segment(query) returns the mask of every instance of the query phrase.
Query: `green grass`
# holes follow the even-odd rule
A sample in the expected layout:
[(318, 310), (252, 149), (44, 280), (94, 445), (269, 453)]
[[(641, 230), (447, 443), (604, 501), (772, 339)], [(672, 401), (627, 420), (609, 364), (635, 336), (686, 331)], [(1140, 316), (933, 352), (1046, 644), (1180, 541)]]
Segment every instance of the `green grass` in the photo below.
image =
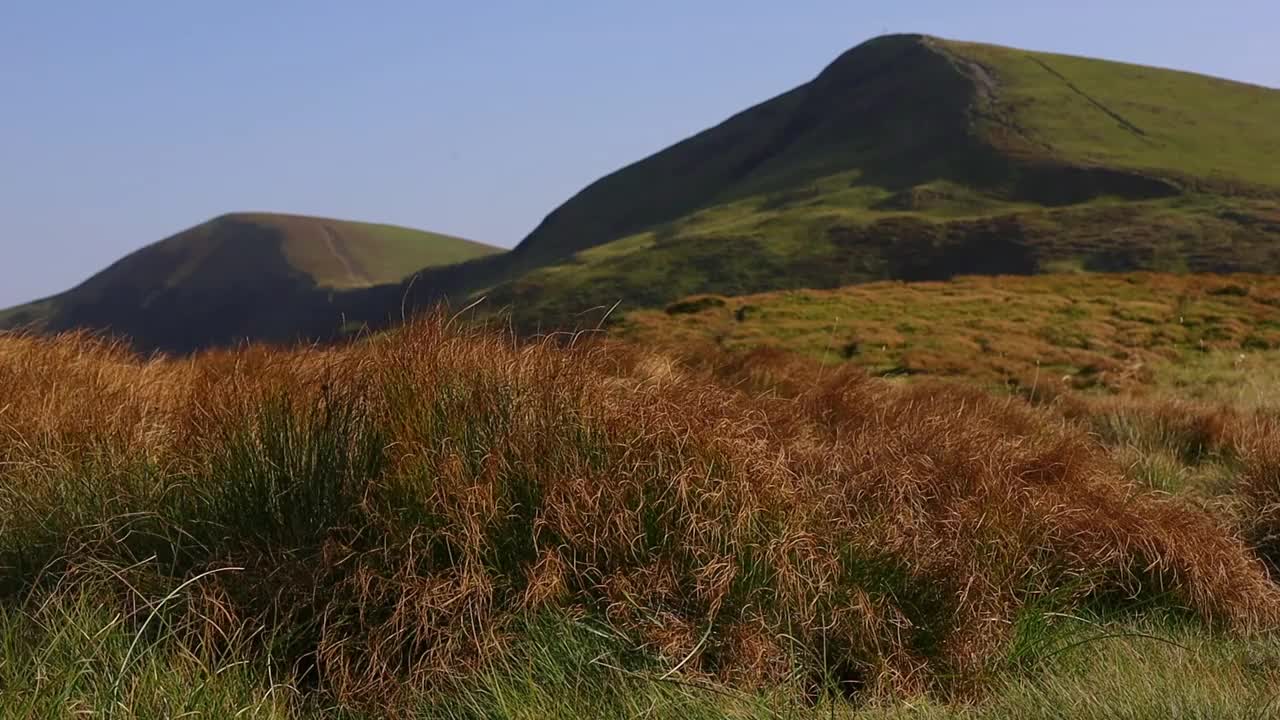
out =
[[(1245, 640), (1219, 636), (1189, 624), (1155, 618), (1113, 624), (1051, 615), (1023, 626), (1023, 642), (1003, 678), (981, 696), (949, 703), (921, 697), (901, 697), (859, 705), (822, 691), (809, 702), (798, 702), (792, 692), (751, 693), (687, 673), (667, 674), (654, 658), (629, 650), (625, 641), (601, 627), (565, 616), (547, 616), (525, 623), (509, 650), (481, 669), (434, 692), (411, 692), (397, 699), (395, 716), (467, 720), (522, 720), (644, 717), (677, 720), (824, 720), (893, 720), (900, 717), (945, 720), (1094, 720), (1164, 718), (1253, 719), (1280, 712), (1280, 645), (1271, 639)], [(257, 656), (211, 656), (169, 632), (142, 633), (89, 595), (62, 598), (27, 610), (0, 610), (0, 719), (31, 720), (78, 716), (132, 718), (172, 717), (367, 720), (383, 716), (379, 711), (344, 709), (306, 694), (296, 679)]]
[[(498, 252), (496, 248), (455, 237), (397, 226), (314, 217), (265, 213), (240, 213), (220, 217), (211, 222), (216, 227), (220, 222), (224, 225), (248, 224), (273, 235), (290, 266), (308, 277), (320, 288), (345, 289), (395, 283), (424, 268), (452, 264)], [(181, 234), (164, 242), (179, 246), (183, 241)], [(209, 272), (196, 264), (191, 266), (190, 273)], [(169, 281), (170, 286), (180, 285), (185, 279), (175, 278)], [(181, 247), (175, 247), (169, 252), (182, 253)], [(189, 232), (198, 232), (206, 226), (199, 226)]]
[[(449, 265), (499, 252), (496, 248), (456, 237), (396, 226), (327, 219), (266, 215), (254, 216), (256, 221), (283, 229), (285, 254), (321, 287), (348, 288), (395, 283), (424, 268)], [(336, 261), (321, 228), (328, 228), (328, 238), (348, 262)]]
[(455, 237), (392, 225), (340, 221), (338, 225), (344, 238), (349, 234), (360, 240), (348, 242), (348, 249), (359, 264), (376, 283), (397, 282), (408, 274), (429, 267), (449, 265), (499, 252), (498, 248)]
[(423, 268), (454, 263), (496, 252), (495, 248), (458, 238), (407, 228), (316, 217), (266, 213), (235, 213), (225, 215), (177, 234), (125, 258), (112, 270), (90, 280), (86, 285), (102, 287), (127, 281), (159, 284), (171, 289), (230, 288), (246, 283), (246, 270), (253, 270), (230, 247), (272, 256), (287, 267), (286, 271), (323, 289), (337, 289), (394, 283)]
[(1022, 655), (1010, 658), (1010, 668), (989, 694), (950, 704), (924, 698), (899, 697), (860, 705), (821, 691), (808, 705), (782, 696), (751, 694), (687, 676), (664, 676), (641, 659), (630, 656), (600, 631), (571, 622), (535, 627), (508, 656), (449, 694), (433, 701), (423, 715), (444, 718), (540, 718), (635, 717), (717, 719), (775, 718), (869, 720), (900, 718), (933, 718), (951, 720), (1166, 718), (1256, 718), (1280, 711), (1280, 691), (1273, 683), (1280, 674), (1280, 645), (1271, 640), (1246, 641), (1218, 636), (1189, 624), (1157, 617), (1120, 623), (1103, 623), (1086, 619), (1052, 615), (1026, 627)]
[(1155, 385), (1166, 389), (1169, 394), (1192, 400), (1213, 403), (1220, 403), (1244, 409), (1280, 408), (1280, 350), (1273, 346), (1263, 347), (1257, 341), (1258, 333), (1247, 336), (1239, 350), (1214, 350), (1193, 354), (1187, 362), (1159, 364), (1153, 367)]
[(296, 716), (290, 710), (297, 692), (289, 678), (274, 672), (261, 661), (233, 656), (205, 657), (160, 627), (159, 632), (139, 632), (136, 623), (103, 604), (101, 597), (88, 593), (55, 598), (23, 608), (0, 606), (0, 720), (39, 720), (71, 717), (156, 718), (192, 717), (217, 718), (241, 717), (282, 719)]
[(1272, 89), (1171, 70), (969, 43), (945, 42), (941, 45), (953, 54), (989, 67), (996, 79), (999, 118), (1023, 132), (1021, 152), (1043, 152), (1043, 145), (1056, 157), (1082, 163), (1135, 170), (1189, 180), (1274, 189), (1280, 186), (1280, 168), (1260, 159), (1280, 154), (1280, 92)]
[(1280, 693), (1276, 681), (1280, 674), (1280, 646), (1273, 641), (1249, 642), (1219, 638), (1196, 629), (1141, 622), (1126, 626), (1103, 626), (1091, 628), (1076, 647), (1061, 647), (1060, 654), (1044, 661), (1046, 673), (1013, 681), (972, 715), (981, 718), (1076, 718), (1085, 719), (1206, 718), (1240, 719), (1268, 717), (1280, 712)]
[[(1280, 229), (1244, 235), (1235, 223), (1218, 217), (1226, 210), (1203, 210), (1203, 202), (1155, 201), (1117, 206), (1102, 203), (1052, 210), (1021, 212), (1015, 209), (985, 217), (933, 217), (923, 213), (877, 213), (816, 199), (802, 208), (757, 213), (758, 197), (709, 210), (672, 225), (590, 249), (474, 295), (486, 297), (491, 307), (511, 310), (519, 325), (573, 325), (581, 312), (618, 303), (623, 310), (660, 306), (694, 293), (737, 295), (787, 289), (828, 288), (887, 279), (938, 280), (957, 274), (1032, 274), (1071, 268), (1100, 271), (1280, 272)], [(1236, 201), (1230, 204), (1260, 214), (1275, 206), (1269, 202)]]

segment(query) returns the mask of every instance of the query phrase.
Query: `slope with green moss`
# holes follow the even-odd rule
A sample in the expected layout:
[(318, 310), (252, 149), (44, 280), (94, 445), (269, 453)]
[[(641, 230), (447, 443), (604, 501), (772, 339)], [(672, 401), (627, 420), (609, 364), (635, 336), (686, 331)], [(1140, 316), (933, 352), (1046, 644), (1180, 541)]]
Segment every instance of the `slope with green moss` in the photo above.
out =
[(51, 331), (84, 327), (127, 335), (139, 349), (185, 351), (249, 339), (283, 341), (325, 335), (338, 325), (341, 311), (330, 308), (330, 298), (335, 292), (397, 283), (421, 268), (449, 264), (497, 252), (494, 248), (464, 239), (400, 227), (305, 216), (259, 213), (223, 215), (132, 253), (73, 289), (60, 295), (0, 313), (0, 328), (29, 327)]
[(492, 304), (510, 306), (521, 325), (565, 323), (587, 308), (656, 306), (699, 291), (732, 294), (804, 287), (830, 287), (883, 279), (933, 280), (969, 273), (1041, 273), (1060, 269), (1280, 272), (1280, 92), (1188, 73), (916, 36), (891, 36), (870, 41), (846, 53), (814, 80), (595, 183), (552, 213), (514, 252), (476, 267), (455, 290), (487, 296)]

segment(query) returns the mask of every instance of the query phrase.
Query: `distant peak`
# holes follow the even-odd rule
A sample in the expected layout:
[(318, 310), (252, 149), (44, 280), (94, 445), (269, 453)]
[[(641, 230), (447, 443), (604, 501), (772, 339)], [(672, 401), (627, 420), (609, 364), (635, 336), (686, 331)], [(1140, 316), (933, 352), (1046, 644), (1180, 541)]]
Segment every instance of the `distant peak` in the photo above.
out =
[(893, 46), (902, 47), (936, 41), (940, 38), (918, 33), (891, 33), (877, 36), (867, 40), (853, 47), (849, 52), (876, 47)]
[(925, 40), (932, 39), (932, 36), (920, 33), (889, 33), (877, 36), (867, 41), (867, 43), (886, 42), (917, 42)]
[(859, 44), (841, 54), (819, 74), (819, 78), (851, 72), (863, 74), (868, 71), (883, 70), (890, 65), (913, 55), (913, 51), (935, 51), (937, 39), (932, 37), (920, 34), (889, 34), (876, 37)]

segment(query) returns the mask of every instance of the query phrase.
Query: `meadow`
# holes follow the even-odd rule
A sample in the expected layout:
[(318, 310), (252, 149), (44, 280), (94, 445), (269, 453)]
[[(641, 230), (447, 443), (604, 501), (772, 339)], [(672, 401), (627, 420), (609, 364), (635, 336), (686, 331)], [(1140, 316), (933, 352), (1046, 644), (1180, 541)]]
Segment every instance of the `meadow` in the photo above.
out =
[(1063, 390), (1028, 400), (968, 384), (918, 377), (907, 383), (765, 347), (698, 364), (587, 333), (527, 342), (437, 316), (339, 347), (246, 347), (179, 358), (140, 358), (117, 344), (85, 335), (0, 337), (0, 717), (591, 717), (752, 718), (1257, 717), (1280, 712), (1280, 586), (1280, 422), (1269, 408)]
[(1156, 395), (1245, 406), (1276, 404), (1274, 364), (1280, 345), (1280, 282), (1263, 275), (1061, 273), (1035, 276), (966, 276), (943, 282), (880, 282), (826, 290), (803, 289), (742, 296), (693, 295), (662, 308), (620, 314), (613, 330), (616, 335), (695, 360), (702, 355), (710, 362), (758, 348), (785, 349), (828, 365), (853, 364), (879, 377), (951, 378), (1028, 396), (1057, 394), (1064, 389), (1100, 394)]

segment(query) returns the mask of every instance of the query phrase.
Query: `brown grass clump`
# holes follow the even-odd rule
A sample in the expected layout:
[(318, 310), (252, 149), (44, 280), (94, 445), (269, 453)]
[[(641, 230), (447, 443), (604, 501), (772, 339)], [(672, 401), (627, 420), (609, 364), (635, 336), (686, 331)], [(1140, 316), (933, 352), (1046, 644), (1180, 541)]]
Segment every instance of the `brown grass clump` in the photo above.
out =
[(139, 360), (87, 336), (0, 339), (0, 601), (11, 602), (87, 583), (102, 583), (141, 620), (153, 614), (214, 652), (231, 637), (251, 639), (302, 677), (347, 701), (370, 702), (462, 674), (505, 646), (521, 618), (551, 612), (591, 618), (672, 666), (745, 684), (833, 682), (850, 694), (961, 688), (1001, 660), (1022, 615), (1049, 606), (1066, 609), (1153, 599), (1191, 609), (1207, 621), (1244, 631), (1277, 623), (1280, 595), (1245, 546), (1210, 516), (1130, 484), (1087, 434), (1048, 412), (952, 385), (926, 384), (902, 388), (847, 370), (828, 373), (808, 387), (761, 395), (780, 359), (761, 356), (721, 372), (721, 382), (658, 357), (606, 344), (564, 349), (461, 330), (434, 318), (344, 349), (228, 350), (184, 360)]
[(1166, 489), (1186, 495), (1199, 495), (1244, 538), (1274, 574), (1280, 571), (1280, 418), (1272, 408), (1248, 409), (1229, 405), (1154, 398), (1112, 397), (1093, 397), (1067, 393), (1054, 398), (1047, 405), (1090, 431), (1093, 436), (1117, 458), (1136, 458), (1166, 474), (1180, 474), (1180, 486)]
[(1273, 573), (1273, 577), (1280, 578), (1280, 426), (1274, 418), (1256, 417), (1247, 427), (1240, 445), (1239, 452), (1242, 458), (1242, 469), (1236, 492), (1242, 502), (1241, 523), (1245, 536)]
[(1148, 449), (1160, 448), (1174, 451), (1186, 462), (1195, 463), (1209, 456), (1240, 451), (1252, 433), (1249, 424), (1254, 415), (1228, 405), (1156, 398), (1102, 397), (1065, 393), (1051, 399), (1048, 403), (1068, 418), (1082, 422), (1105, 444), (1112, 447), (1127, 445)]

